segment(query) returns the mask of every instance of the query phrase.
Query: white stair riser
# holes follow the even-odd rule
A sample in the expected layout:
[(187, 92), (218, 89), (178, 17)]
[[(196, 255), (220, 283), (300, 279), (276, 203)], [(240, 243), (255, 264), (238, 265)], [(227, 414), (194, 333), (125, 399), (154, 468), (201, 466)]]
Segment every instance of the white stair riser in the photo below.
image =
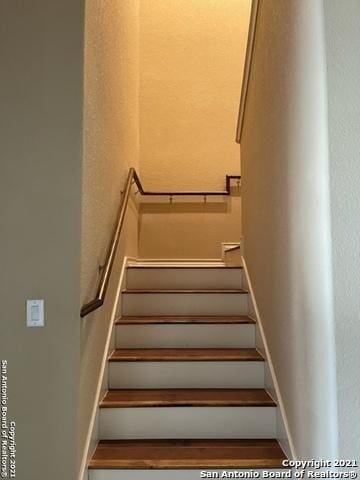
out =
[(147, 293), (143, 294), (139, 293), (122, 293), (122, 315), (127, 316), (144, 315), (151, 316), (158, 315), (181, 316), (210, 315), (208, 316), (224, 315), (228, 315), (232, 316), (237, 315), (247, 314), (248, 310), (248, 294), (226, 293)]
[(260, 361), (237, 362), (227, 361), (220, 362), (204, 361), (186, 362), (110, 362), (109, 369), (109, 388), (264, 388), (264, 362)]
[(248, 347), (250, 348), (255, 346), (255, 325), (247, 324), (208, 325), (192, 324), (181, 324), (169, 325), (166, 324), (162, 325), (116, 325), (116, 348), (158, 348), (213, 347), (231, 347), (235, 348)]
[(99, 426), (101, 439), (127, 439), (206, 438), (274, 438), (276, 434), (276, 407), (208, 407), (172, 407), (106, 408), (100, 410)]
[(207, 289), (226, 288), (231, 289), (242, 288), (242, 282), (243, 276), (242, 269), (204, 268), (127, 268), (126, 284), (128, 289)]
[[(205, 477), (201, 477), (201, 472), (208, 471), (218, 473), (220, 479), (223, 472), (234, 472), (234, 476), (229, 478), (237, 478), (235, 472), (239, 472), (239, 469), (235, 470), (226, 468), (227, 469), (218, 470), (209, 467), (209, 469), (195, 470), (159, 470), (153, 469), (149, 470), (89, 470), (89, 480), (198, 480)], [(252, 473), (257, 469), (241, 469), (242, 474), (248, 474), (248, 477), (242, 477), (245, 478), (253, 478)], [(276, 473), (280, 474), (280, 473), (284, 474), (284, 470), (271, 469), (270, 472), (275, 476)], [(267, 469), (262, 468), (258, 470), (260, 474), (259, 479), (268, 478), (263, 476), (262, 472)], [(277, 478), (281, 478), (279, 474)]]

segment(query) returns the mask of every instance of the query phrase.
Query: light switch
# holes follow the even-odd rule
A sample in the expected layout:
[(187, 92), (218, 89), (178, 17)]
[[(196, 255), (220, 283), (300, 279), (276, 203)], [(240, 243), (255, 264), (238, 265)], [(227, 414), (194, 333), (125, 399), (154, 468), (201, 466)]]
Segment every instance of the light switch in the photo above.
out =
[(44, 300), (27, 300), (27, 326), (30, 327), (40, 327), (44, 326)]

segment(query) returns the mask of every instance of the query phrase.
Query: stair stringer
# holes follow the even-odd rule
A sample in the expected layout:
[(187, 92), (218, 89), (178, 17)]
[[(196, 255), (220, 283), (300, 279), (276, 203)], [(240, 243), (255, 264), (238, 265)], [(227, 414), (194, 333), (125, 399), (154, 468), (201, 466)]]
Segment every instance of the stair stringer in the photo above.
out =
[(245, 258), (242, 255), (241, 259), (244, 270), (244, 288), (248, 289), (249, 293), (248, 304), (249, 314), (256, 322), (255, 328), (256, 334), (256, 347), (265, 358), (265, 387), (268, 392), (274, 399), (278, 405), (277, 412), (277, 439), (289, 459), (297, 459), (293, 442), (285, 409), (270, 352), (267, 342), (259, 310), (256, 301), (255, 296)]
[(96, 448), (99, 438), (99, 412), (100, 414), (99, 404), (109, 387), (109, 376), (108, 372), (109, 368), (108, 359), (110, 354), (115, 348), (115, 339), (116, 327), (115, 322), (120, 308), (119, 304), (121, 301), (121, 291), (123, 290), (126, 280), (126, 270), (129, 258), (125, 256), (123, 260), (119, 280), (117, 286), (109, 324), (109, 328), (107, 334), (97, 387), (96, 393), (94, 399), (92, 415), (89, 425), (85, 447), (82, 453), (82, 459), (79, 473), (78, 480), (88, 480), (89, 476), (87, 466)]

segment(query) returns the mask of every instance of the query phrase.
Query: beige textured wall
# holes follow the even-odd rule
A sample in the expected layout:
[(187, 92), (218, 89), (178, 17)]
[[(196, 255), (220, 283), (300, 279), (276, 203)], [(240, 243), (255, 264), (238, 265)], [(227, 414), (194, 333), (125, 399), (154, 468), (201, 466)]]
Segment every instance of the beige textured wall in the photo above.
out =
[(280, 0), (270, 2), (261, 0), (253, 66), (241, 144), (243, 184), (243, 226), (245, 241), (245, 255), (280, 388), (296, 453), (299, 458), (330, 458), (337, 455), (337, 421), (333, 314), (332, 305), (329, 206), (329, 180), (327, 146), (326, 75), (322, 3), (311, 0)]
[(358, 44), (360, 36), (359, 20), (360, 16), (360, 3), (356, 0), (348, 0), (345, 4), (336, 0), (326, 0), (324, 4), (325, 8), (328, 71), (330, 162), (330, 180), (333, 268), (336, 346), (337, 360), (336, 364), (338, 395), (339, 443), (339, 457), (344, 458), (356, 458), (360, 461), (360, 424), (359, 420), (360, 398), (360, 381), (358, 373), (360, 369), (359, 325), (360, 257), (359, 245), (360, 231), (360, 198), (359, 189), (360, 167), (359, 157), (360, 147), (360, 130), (359, 126), (360, 110), (359, 94), (360, 84), (360, 58), (358, 49), (352, 47)]
[[(239, 150), (234, 141), (250, 6), (250, 0), (201, 1), (181, 0), (174, 2), (165, 2), (161, 0), (140, 0), (140, 166), (141, 178), (146, 189), (174, 190), (220, 190), (224, 188), (225, 173), (238, 174), (240, 170)], [(193, 207), (181, 205), (182, 200), (176, 199), (174, 208), (166, 208), (158, 205), (158, 200), (154, 199), (155, 206), (146, 205), (142, 211), (140, 237), (140, 254), (144, 257), (219, 257), (221, 241), (235, 241), (240, 239), (240, 198), (236, 197), (221, 206), (203, 206), (201, 198), (197, 198)]]
[[(0, 170), (1, 266), (0, 295), (2, 306), (0, 325), (0, 358), (8, 360), (8, 390), (9, 420), (15, 419), (17, 451), (16, 477), (20, 480), (35, 480), (44, 479), (59, 480), (75, 478), (76, 424), (76, 408), (79, 369), (80, 305), (80, 218), (82, 111), (83, 15), (83, 2), (72, 0), (57, 2), (38, 0), (27, 2), (14, 0), (0, 3), (0, 61), (1, 65), (0, 86), (0, 139), (1, 151)], [(45, 298), (45, 328), (26, 328), (25, 300), (31, 298)]]
[[(98, 266), (104, 262), (106, 252), (113, 230), (121, 198), (121, 192), (130, 166), (138, 166), (138, 11), (137, 2), (130, 0), (87, 0), (86, 5), (85, 28), (85, 81), (84, 104), (84, 153), (82, 185), (81, 284), (81, 303), (88, 301), (94, 296), (99, 279)], [(110, 285), (104, 306), (81, 321), (81, 362), (79, 396), (79, 405), (78, 458), (80, 462), (89, 425), (110, 318), (116, 287), (124, 255), (137, 255), (137, 227), (138, 217), (136, 204), (131, 200)]]

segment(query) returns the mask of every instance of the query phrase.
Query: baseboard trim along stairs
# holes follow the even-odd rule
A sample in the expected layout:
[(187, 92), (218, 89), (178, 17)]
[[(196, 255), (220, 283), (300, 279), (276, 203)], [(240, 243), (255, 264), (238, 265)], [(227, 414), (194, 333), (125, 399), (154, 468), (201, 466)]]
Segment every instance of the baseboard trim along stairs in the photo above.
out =
[[(121, 293), (120, 314), (114, 324), (114, 349), (110, 351), (107, 368), (108, 389), (100, 400), (98, 412), (98, 444), (88, 466), (88, 480), (145, 480), (169, 478), (180, 480), (200, 478), (198, 471), (206, 469), (280, 469), (286, 456), (277, 439), (277, 417), (279, 413), (276, 401), (265, 388), (265, 373), (266, 359), (256, 347), (256, 322), (250, 313), (250, 301), (242, 266), (204, 263), (166, 263), (153, 261), (149, 264), (132, 262), (127, 266), (125, 282)], [(158, 471), (158, 475), (153, 476), (152, 470)]]

